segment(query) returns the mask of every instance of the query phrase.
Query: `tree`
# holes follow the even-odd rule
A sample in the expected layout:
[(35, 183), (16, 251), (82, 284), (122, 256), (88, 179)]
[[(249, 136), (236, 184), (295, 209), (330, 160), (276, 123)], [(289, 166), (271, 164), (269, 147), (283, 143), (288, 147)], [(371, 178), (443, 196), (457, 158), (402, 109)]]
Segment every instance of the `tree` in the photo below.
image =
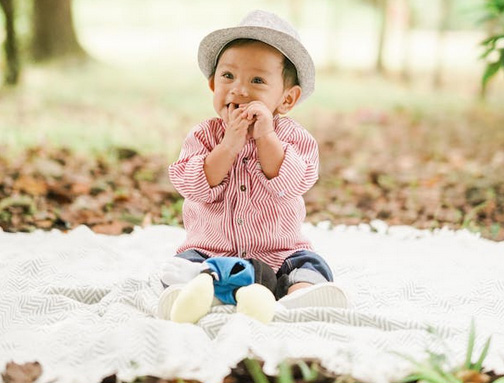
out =
[(403, 42), (403, 52), (400, 72), (400, 76), (403, 81), (408, 82), (412, 79), (411, 58), (413, 50), (412, 35), (412, 31), (416, 23), (416, 19), (413, 7), (410, 0), (401, 0), (396, 2), (396, 6), (400, 9), (399, 12), (402, 26)]
[(400, 33), (402, 37), (402, 55), (400, 65), (400, 76), (402, 80), (407, 82), (411, 80), (410, 57), (412, 52), (411, 33), (415, 21), (413, 8), (409, 0), (381, 0), (377, 3), (381, 16), (382, 23), (380, 25), (377, 56), (376, 58), (375, 69), (378, 73), (385, 73), (384, 56), (384, 52), (386, 44), (387, 34), (390, 33), (390, 29), (395, 28), (397, 33)]
[(386, 38), (389, 12), (389, 5), (388, 0), (377, 0), (375, 2), (378, 9), (380, 13), (380, 26), (378, 36), (378, 47), (375, 65), (376, 72), (383, 75), (385, 71), (384, 62), (383, 62)]
[(72, 0), (33, 0), (33, 38), (32, 51), (34, 59), (39, 61), (70, 56), (84, 57), (85, 53), (78, 41), (75, 31), (72, 13)]
[(0, 5), (5, 15), (6, 39), (4, 45), (4, 49), (6, 61), (6, 71), (4, 76), (4, 80), (7, 85), (16, 85), (19, 79), (20, 69), (17, 44), (16, 38), (14, 18), (14, 7), (13, 0), (0, 0)]
[(433, 81), (435, 88), (439, 88), (442, 84), (442, 75), (443, 69), (442, 65), (443, 59), (443, 53), (445, 49), (446, 41), (446, 34), (449, 27), (449, 22), (452, 6), (453, 8), (453, 0), (441, 0), (441, 6), (440, 19), (438, 23), (438, 41), (436, 62), (434, 70), (434, 74)]
[(388, 26), (390, 22), (391, 15), (392, 9), (392, 5), (390, 0), (363, 0), (367, 3), (373, 6), (378, 11), (379, 17), (379, 29), (377, 35), (377, 50), (374, 67), (376, 72), (380, 74), (385, 74), (386, 70), (384, 62), (386, 42), (387, 42)]

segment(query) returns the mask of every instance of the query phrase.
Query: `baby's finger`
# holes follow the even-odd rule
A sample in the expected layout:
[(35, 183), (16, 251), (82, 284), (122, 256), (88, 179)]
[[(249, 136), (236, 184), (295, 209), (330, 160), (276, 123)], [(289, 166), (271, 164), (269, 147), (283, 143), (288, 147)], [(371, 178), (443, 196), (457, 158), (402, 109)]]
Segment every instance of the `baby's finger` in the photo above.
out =
[(242, 118), (245, 118), (249, 120), (253, 120), (257, 115), (257, 111), (256, 108), (251, 107), (247, 107), (241, 114)]
[(231, 105), (230, 103), (227, 109), (228, 118), (231, 119), (233, 114), (233, 111), (237, 108), (235, 104), (231, 103)]
[(238, 107), (232, 111), (231, 114), (232, 118), (235, 119), (236, 119), (242, 116), (243, 110), (243, 108)]
[(228, 108), (228, 116), (232, 119), (236, 119), (241, 113), (243, 109), (238, 106), (239, 105), (234, 104), (230, 104)]
[(242, 108), (238, 108), (233, 111), (233, 115), (236, 119), (237, 118), (242, 115), (243, 111), (243, 109)]
[(238, 125), (239, 129), (242, 130), (247, 130), (250, 124), (248, 120), (244, 119), (242, 119)]
[(260, 109), (261, 107), (265, 107), (265, 105), (261, 102), (257, 101), (253, 101), (247, 104), (240, 104), (239, 107), (242, 107), (246, 109), (254, 108), (255, 109)]

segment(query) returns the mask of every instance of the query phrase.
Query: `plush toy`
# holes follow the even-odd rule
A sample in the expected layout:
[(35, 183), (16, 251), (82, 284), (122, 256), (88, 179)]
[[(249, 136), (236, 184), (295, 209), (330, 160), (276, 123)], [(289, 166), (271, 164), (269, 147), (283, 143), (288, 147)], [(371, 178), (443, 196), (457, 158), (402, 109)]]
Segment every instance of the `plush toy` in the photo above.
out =
[(268, 265), (258, 260), (248, 260), (232, 257), (220, 257), (210, 258), (202, 263), (195, 263), (179, 257), (172, 257), (164, 265), (161, 281), (166, 288), (160, 298), (158, 306), (158, 317), (181, 323), (195, 323), (207, 314), (213, 304), (231, 304), (236, 306), (236, 311), (254, 318), (264, 323), (270, 322), (273, 318), (276, 303), (274, 293), (276, 286), (276, 275)]

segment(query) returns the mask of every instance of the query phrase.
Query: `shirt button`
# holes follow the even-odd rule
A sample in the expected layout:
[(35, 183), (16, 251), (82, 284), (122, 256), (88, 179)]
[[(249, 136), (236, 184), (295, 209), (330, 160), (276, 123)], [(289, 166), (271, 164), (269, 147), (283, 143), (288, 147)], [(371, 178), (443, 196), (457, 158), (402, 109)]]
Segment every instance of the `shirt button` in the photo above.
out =
[(248, 157), (244, 157), (242, 160), (243, 164), (247, 164), (248, 160)]
[(246, 251), (244, 251), (241, 253), (241, 257), (245, 257), (246, 255)]
[(238, 218), (237, 221), (238, 225), (242, 225), (243, 224), (243, 220), (240, 218)]
[(240, 188), (240, 189), (242, 192), (246, 191), (246, 186), (245, 185), (241, 185)]

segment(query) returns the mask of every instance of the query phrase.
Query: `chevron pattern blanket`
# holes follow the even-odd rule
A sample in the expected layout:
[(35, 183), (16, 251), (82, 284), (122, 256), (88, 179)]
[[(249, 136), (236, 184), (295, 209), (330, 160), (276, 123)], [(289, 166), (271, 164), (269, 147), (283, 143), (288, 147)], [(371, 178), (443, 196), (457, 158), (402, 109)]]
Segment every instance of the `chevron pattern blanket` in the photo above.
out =
[(476, 351), (480, 351), (487, 337), (492, 335), (492, 344), (485, 368), (504, 373), (504, 244), (488, 241), (464, 231), (441, 230), (433, 233), (402, 227), (389, 228), (378, 222), (371, 226), (325, 228), (306, 225), (304, 230), (333, 268), (336, 280), (349, 295), (353, 307), (345, 309), (309, 308), (277, 311), (273, 323), (264, 325), (235, 312), (232, 306), (217, 306), (196, 325), (178, 324), (157, 319), (153, 315), (161, 289), (159, 271), (162, 261), (171, 255), (184, 236), (182, 228), (156, 226), (135, 230), (132, 234), (113, 237), (95, 234), (83, 226), (70, 232), (0, 233), (0, 370), (11, 359), (19, 363), (38, 360), (45, 369), (40, 381), (100, 382), (104, 376), (115, 373), (124, 381), (140, 375), (190, 378), (212, 383), (220, 382), (239, 361), (248, 356), (264, 359), (266, 372), (274, 373), (279, 362), (290, 357), (318, 358), (327, 369), (371, 382), (388, 382), (404, 376), (411, 368), (409, 362), (395, 353), (400, 353), (421, 359), (426, 356), (426, 350), (448, 353), (453, 364), (463, 361), (471, 318), (475, 319), (477, 331)]

